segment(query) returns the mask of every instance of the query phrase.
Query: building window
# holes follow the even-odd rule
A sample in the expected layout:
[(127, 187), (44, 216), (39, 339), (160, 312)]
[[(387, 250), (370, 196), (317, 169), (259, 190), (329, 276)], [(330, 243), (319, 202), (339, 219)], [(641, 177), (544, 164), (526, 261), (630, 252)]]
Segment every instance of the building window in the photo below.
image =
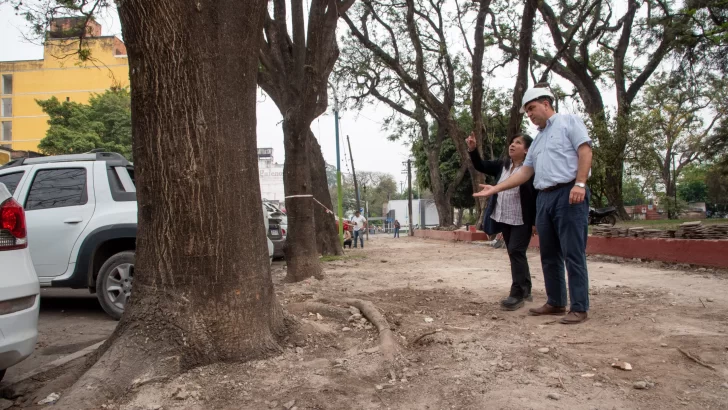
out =
[(6, 74), (7, 75), (2, 75), (2, 94), (12, 94), (13, 92), (13, 86), (12, 75)]
[(12, 117), (12, 99), (10, 98), (2, 98), (2, 104), (1, 109), (0, 116), (5, 117)]
[(2, 135), (0, 135), (0, 140), (4, 142), (7, 141), (12, 141), (12, 122), (10, 121), (3, 121), (2, 124)]

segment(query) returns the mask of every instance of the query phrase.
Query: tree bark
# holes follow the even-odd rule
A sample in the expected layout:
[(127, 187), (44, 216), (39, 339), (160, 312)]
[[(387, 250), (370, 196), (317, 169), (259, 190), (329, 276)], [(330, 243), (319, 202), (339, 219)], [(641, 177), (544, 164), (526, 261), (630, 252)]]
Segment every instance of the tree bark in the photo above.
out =
[(316, 241), (311, 239), (316, 237), (314, 218), (314, 205), (311, 173), (310, 154), (310, 131), (308, 122), (304, 125), (292, 114), (288, 119), (284, 119), (283, 125), (284, 137), (284, 145), (287, 155), (284, 167), (284, 189), (286, 196), (286, 207), (289, 223), (289, 230), (287, 240), (289, 244), (286, 253), (287, 272), (285, 280), (289, 282), (297, 282), (313, 276), (319, 279), (323, 279), (323, 272), (319, 262)]
[[(289, 3), (282, 1), (274, 1), (271, 8), (264, 15), (262, 43), (257, 51), (260, 62), (257, 79), (259, 84), (274, 100), (283, 117), (284, 146), (286, 155), (284, 170), (284, 180), (289, 221), (288, 249), (286, 257), (288, 267), (286, 281), (299, 281), (312, 276), (322, 278), (322, 271), (318, 260), (317, 241), (310, 239), (316, 236), (314, 217), (316, 204), (313, 200), (314, 191), (312, 179), (310, 143), (310, 125), (313, 120), (325, 112), (328, 104), (327, 81), (339, 54), (335, 36), (338, 17), (350, 7), (355, 1), (311, 0), (306, 14), (302, 2), (290, 1), (290, 16), (288, 12)], [(326, 172), (324, 168), (315, 172)]]
[(453, 225), (453, 209), (451, 202), (452, 193), (448, 194), (444, 188), (440, 174), (439, 164), (440, 162), (440, 150), (439, 147), (436, 149), (427, 150), (428, 169), (430, 174), (431, 187), (435, 204), (438, 212), (439, 226), (445, 227)]
[(528, 0), (525, 4), (521, 22), (521, 28), (519, 36), (518, 67), (516, 82), (513, 92), (513, 103), (510, 111), (510, 115), (507, 133), (508, 141), (514, 135), (521, 130), (523, 119), (523, 114), (519, 112), (522, 105), (523, 96), (528, 86), (528, 70), (531, 59), (531, 51), (533, 36), (533, 28), (537, 7)]
[(257, 52), (266, 0), (199, 2), (126, 0), (119, 3), (119, 13), (130, 62), (132, 126), (138, 205), (138, 234), (133, 296), (119, 325), (99, 351), (95, 364), (80, 378), (58, 404), (62, 408), (100, 408), (100, 404), (127, 391), (135, 379), (173, 376), (189, 368), (219, 361), (244, 361), (280, 352), (279, 340), (286, 328), (286, 315), (276, 300), (270, 272), (258, 176), (256, 144), (256, 90)]
[[(330, 214), (321, 206), (316, 204), (314, 209), (314, 219), (316, 235), (316, 243), (318, 251), (321, 255), (343, 255), (343, 248), (339, 238), (334, 215)], [(309, 130), (310, 163), (312, 187), (314, 197), (326, 207), (333, 212), (334, 208), (328, 187), (328, 182), (326, 172), (326, 165), (321, 150), (321, 148), (313, 133)]]

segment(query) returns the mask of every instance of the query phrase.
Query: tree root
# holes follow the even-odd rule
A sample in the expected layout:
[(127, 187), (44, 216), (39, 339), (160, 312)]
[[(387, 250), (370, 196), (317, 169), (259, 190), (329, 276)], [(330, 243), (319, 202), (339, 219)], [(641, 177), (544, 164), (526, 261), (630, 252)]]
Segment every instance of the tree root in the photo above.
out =
[(442, 329), (436, 329), (434, 330), (425, 332), (411, 342), (410, 341), (410, 346), (412, 346), (418, 343), (419, 341), (428, 336), (433, 335), (437, 333), (442, 332)]
[[(171, 348), (153, 349), (147, 350), (144, 341), (123, 333), (115, 340), (109, 340), (101, 349), (100, 357), (81, 377), (60, 400), (58, 404), (59, 408), (88, 409), (98, 409), (106, 401), (116, 399), (123, 395), (132, 389), (155, 380), (175, 377), (183, 371), (180, 357), (173, 352), (177, 349)], [(158, 343), (149, 343), (156, 346)]]
[(689, 359), (702, 366), (717, 372), (717, 369), (713, 366), (704, 362), (696, 357), (692, 355), (688, 352), (678, 347), (677, 350)]
[(257, 332), (248, 329), (245, 334), (249, 339), (234, 338), (234, 344), (215, 347), (203, 332), (194, 333), (198, 328), (190, 327), (185, 329), (180, 326), (178, 317), (158, 315), (160, 303), (149, 303), (134, 311), (127, 312), (110, 338), (88, 359), (86, 371), (60, 399), (57, 408), (80, 410), (97, 409), (110, 400), (119, 400), (144, 385), (171, 380), (192, 368), (217, 362), (238, 362), (267, 357), (278, 354), (282, 351), (280, 340), (298, 326), (298, 322), (277, 303), (272, 307), (272, 326), (264, 327)]
[(286, 306), (288, 311), (291, 313), (298, 314), (317, 313), (323, 316), (328, 317), (346, 322), (351, 315), (351, 313), (346, 309), (323, 303), (313, 302), (303, 302), (301, 303), (293, 303)]
[(379, 334), (380, 349), (386, 361), (393, 362), (399, 351), (399, 345), (386, 319), (372, 302), (358, 299), (343, 299), (341, 302), (358, 308), (362, 313), (378, 330)]

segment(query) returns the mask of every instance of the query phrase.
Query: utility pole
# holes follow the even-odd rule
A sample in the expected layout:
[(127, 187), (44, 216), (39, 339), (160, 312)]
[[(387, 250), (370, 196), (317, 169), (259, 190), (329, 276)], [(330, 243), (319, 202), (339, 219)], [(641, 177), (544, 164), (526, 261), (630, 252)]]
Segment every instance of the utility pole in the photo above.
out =
[(342, 186), (341, 163), (340, 157), (339, 126), (339, 104), (336, 92), (336, 87), (332, 87), (334, 94), (334, 103), (335, 125), (336, 146), (337, 174), (337, 200), (338, 222), (338, 232), (340, 243), (343, 244), (343, 209)]
[(356, 196), (356, 200), (357, 206), (356, 210), (361, 210), (361, 206), (359, 190), (354, 165), (354, 161), (352, 152), (350, 142), (349, 136), (347, 134), (347, 142), (349, 147), (351, 163), (352, 167), (352, 172), (354, 181)]
[(676, 175), (675, 160), (675, 156), (678, 154), (674, 152), (671, 153), (672, 158), (673, 178), (673, 190), (674, 198), (673, 213), (672, 217), (676, 219), (680, 218), (679, 217), (678, 215), (677, 204), (677, 184)]
[(409, 223), (409, 236), (414, 236), (413, 212), (412, 209), (412, 182), (411, 163), (411, 159), (408, 159), (407, 163), (408, 171), (408, 201)]
[(411, 163), (411, 159), (406, 160), (408, 161), (402, 163), (407, 165), (407, 171), (406, 171), (408, 178), (408, 209), (409, 231), (409, 236), (413, 236), (414, 234), (413, 216), (412, 205), (412, 186)]
[(369, 213), (367, 195), (366, 184), (363, 184), (362, 191), (363, 189), (363, 195), (365, 206), (365, 210), (364, 214), (367, 219), (366, 238), (367, 242), (369, 239), (369, 217), (370, 217)]

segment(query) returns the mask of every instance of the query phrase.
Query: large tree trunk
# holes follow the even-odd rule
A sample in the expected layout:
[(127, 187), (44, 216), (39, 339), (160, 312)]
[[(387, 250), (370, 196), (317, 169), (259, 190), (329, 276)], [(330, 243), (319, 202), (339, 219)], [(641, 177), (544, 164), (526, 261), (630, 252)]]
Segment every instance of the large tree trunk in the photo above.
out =
[[(343, 255), (343, 248), (336, 227), (336, 219), (321, 206), (316, 203), (314, 214), (316, 241), (318, 252), (323, 255)], [(333, 212), (334, 208), (328, 188), (328, 182), (326, 172), (326, 165), (321, 150), (321, 148), (313, 133), (309, 129), (309, 144), (310, 152), (309, 156), (311, 171), (312, 188), (314, 197), (326, 207)]]
[(430, 184), (434, 201), (438, 212), (439, 226), (445, 227), (453, 225), (453, 209), (450, 201), (451, 197), (447, 195), (446, 191), (441, 178), (439, 165), (440, 163), (440, 144), (433, 142), (434, 147), (425, 146), (427, 158), (428, 168), (430, 176)]
[[(465, 141), (466, 136), (456, 121), (450, 118), (446, 124), (448, 134), (452, 140), (460, 156), (461, 164), (466, 164), (468, 172), (470, 176), (471, 185), (474, 193), (481, 190), (480, 185), (485, 183), (485, 176), (481, 173), (475, 170), (471, 161)], [(476, 198), (476, 213), (477, 219), (479, 219), (487, 204), (487, 200), (483, 198)]]
[(276, 299), (271, 279), (258, 178), (256, 147), (256, 90), (257, 52), (266, 0), (201, 2), (125, 0), (118, 7), (129, 56), (132, 104), (132, 124), (138, 203), (138, 233), (133, 296), (116, 330), (99, 351), (99, 358), (58, 405), (62, 408), (100, 408), (100, 404), (127, 391), (134, 381), (172, 376), (191, 367), (222, 361), (244, 361), (280, 352), (279, 339), (285, 329), (285, 314)]
[(283, 127), (286, 158), (284, 166), (284, 187), (286, 198), (286, 208), (289, 224), (289, 228), (287, 241), (289, 245), (286, 252), (287, 271), (286, 282), (297, 282), (313, 276), (319, 279), (323, 279), (323, 273), (318, 258), (318, 253), (315, 239), (316, 235), (314, 219), (314, 205), (312, 184), (310, 158), (310, 132), (309, 125), (297, 117), (296, 113), (289, 116), (284, 116)]
[(622, 192), (622, 184), (624, 173), (625, 151), (629, 133), (628, 129), (630, 111), (622, 106), (618, 113), (616, 130), (613, 131), (609, 137), (609, 142), (600, 146), (601, 149), (607, 150), (605, 158), (608, 158), (605, 168), (605, 193), (611, 205), (616, 207), (619, 215), (620, 219), (625, 220), (630, 219), (625, 209)]
[(537, 8), (528, 0), (524, 7), (521, 23), (521, 28), (519, 36), (518, 67), (516, 82), (513, 92), (513, 102), (511, 107), (507, 135), (508, 140), (522, 129), (523, 115), (519, 112), (522, 105), (522, 99), (525, 92), (528, 87), (528, 76), (531, 53), (534, 20)]

